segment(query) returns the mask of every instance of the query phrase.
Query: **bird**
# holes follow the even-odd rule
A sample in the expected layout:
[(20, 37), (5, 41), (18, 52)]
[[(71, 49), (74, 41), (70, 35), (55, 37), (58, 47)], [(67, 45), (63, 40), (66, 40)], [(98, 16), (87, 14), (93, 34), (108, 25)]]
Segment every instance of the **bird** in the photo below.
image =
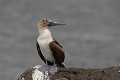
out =
[(52, 66), (54, 65), (58, 67), (62, 67), (65, 68), (64, 62), (65, 56), (65, 54), (63, 48), (53, 36), (52, 36), (50, 31), (49, 28), (53, 26), (59, 26), (66, 25), (64, 24), (50, 20), (51, 19), (44, 19), (43, 17), (43, 19), (39, 21), (38, 25), (37, 29), (38, 27), (38, 32), (39, 36), (38, 36), (36, 44), (37, 48), (37, 51), (40, 57), (44, 62), (47, 66)]

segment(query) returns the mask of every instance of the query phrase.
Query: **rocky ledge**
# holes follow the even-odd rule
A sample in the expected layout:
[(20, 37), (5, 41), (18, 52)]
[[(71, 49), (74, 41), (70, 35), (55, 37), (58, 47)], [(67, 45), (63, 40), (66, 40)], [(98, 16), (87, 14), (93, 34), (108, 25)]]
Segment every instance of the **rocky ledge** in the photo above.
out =
[(18, 79), (19, 80), (120, 80), (120, 66), (111, 66), (113, 67), (103, 68), (96, 69), (88, 68), (58, 68), (58, 71), (54, 74), (52, 74), (48, 75), (45, 79), (45, 76), (42, 77), (44, 78), (36, 78), (39, 77), (41, 76), (41, 74), (34, 76), (35, 77), (37, 77), (33, 79), (33, 75), (35, 72), (35, 70), (38, 68), (30, 68), (23, 73), (21, 75)]

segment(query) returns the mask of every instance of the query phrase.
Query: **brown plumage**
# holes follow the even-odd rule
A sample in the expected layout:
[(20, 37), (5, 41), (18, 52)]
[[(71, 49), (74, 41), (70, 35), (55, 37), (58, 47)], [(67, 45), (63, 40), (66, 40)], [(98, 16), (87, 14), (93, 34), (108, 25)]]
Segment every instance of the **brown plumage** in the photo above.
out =
[(55, 58), (55, 63), (61, 67), (65, 67), (63, 63), (65, 58), (64, 52), (62, 46), (60, 46), (55, 42), (57, 41), (54, 41), (49, 44), (51, 50), (53, 54), (54, 60)]

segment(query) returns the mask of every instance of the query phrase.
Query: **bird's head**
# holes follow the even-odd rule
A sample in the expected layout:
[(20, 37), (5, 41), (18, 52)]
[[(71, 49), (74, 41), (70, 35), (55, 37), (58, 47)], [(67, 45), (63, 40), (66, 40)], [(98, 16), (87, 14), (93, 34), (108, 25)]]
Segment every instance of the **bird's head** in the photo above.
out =
[(58, 22), (55, 22), (49, 19), (45, 19), (43, 18), (38, 24), (38, 29), (45, 29), (50, 27), (53, 26), (66, 25)]

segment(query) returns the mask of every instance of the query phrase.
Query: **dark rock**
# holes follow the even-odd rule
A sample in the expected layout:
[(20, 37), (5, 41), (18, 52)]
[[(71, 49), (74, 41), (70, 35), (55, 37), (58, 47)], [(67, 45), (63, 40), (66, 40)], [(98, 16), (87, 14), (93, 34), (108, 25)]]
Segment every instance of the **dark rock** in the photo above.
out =
[[(50, 76), (50, 80), (120, 80), (120, 71), (119, 73), (120, 69), (120, 66), (114, 66), (106, 68), (95, 69), (87, 68), (89, 69), (85, 68), (58, 68), (58, 72), (57, 72), (53, 75), (48, 75)], [(22, 80), (22, 78), (24, 78), (23, 80), (33, 80), (31, 76), (32, 76), (32, 74), (35, 69), (31, 68), (27, 70), (22, 74), (21, 75), (18, 79), (18, 80)]]

